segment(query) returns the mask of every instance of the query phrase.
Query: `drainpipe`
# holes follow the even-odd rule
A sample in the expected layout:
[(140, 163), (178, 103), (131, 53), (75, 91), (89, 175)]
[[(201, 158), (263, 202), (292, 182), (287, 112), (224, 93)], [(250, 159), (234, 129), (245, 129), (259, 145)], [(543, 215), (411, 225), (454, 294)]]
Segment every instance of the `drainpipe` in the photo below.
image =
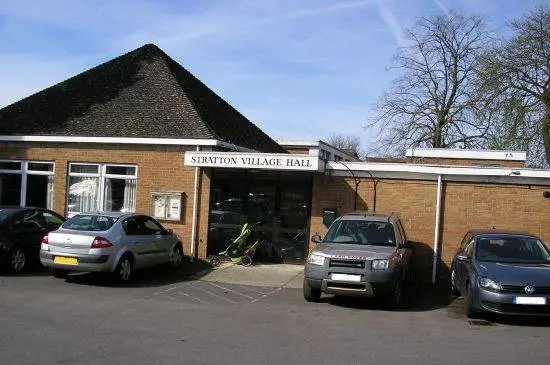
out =
[[(193, 209), (192, 221), (191, 244), (191, 261), (194, 261), (197, 255), (197, 231), (196, 227), (197, 225), (197, 221), (199, 206), (198, 208), (199, 186), (199, 167), (195, 167), (194, 186)], [(196, 151), (199, 152), (200, 150), (200, 146), (196, 146)]]
[(442, 188), (442, 175), (438, 175), (437, 193), (436, 208), (435, 225), (434, 240), (433, 265), (432, 272), (432, 283), (434, 284), (436, 283), (437, 265), (438, 261), (439, 251), (440, 241), (439, 243), (440, 235), (440, 226), (441, 210)]

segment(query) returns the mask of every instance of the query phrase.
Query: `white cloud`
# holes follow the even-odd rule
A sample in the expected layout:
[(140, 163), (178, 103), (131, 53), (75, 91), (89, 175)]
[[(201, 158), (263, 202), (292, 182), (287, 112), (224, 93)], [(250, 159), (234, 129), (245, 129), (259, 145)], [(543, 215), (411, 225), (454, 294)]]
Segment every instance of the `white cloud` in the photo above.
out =
[(378, 9), (381, 19), (385, 22), (393, 36), (399, 46), (402, 46), (406, 44), (406, 42), (401, 24), (393, 12), (389, 8), (386, 3), (381, 3), (378, 5)]
[(448, 15), (450, 12), (449, 8), (440, 0), (435, 0), (435, 4), (443, 11), (443, 13)]

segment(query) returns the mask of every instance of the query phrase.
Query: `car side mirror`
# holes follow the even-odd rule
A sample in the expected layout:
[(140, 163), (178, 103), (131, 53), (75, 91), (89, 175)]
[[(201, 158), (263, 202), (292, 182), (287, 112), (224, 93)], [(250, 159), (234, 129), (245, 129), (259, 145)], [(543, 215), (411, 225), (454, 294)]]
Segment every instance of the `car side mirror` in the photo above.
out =
[(456, 257), (458, 261), (468, 262), (471, 261), (469, 257), (463, 254), (458, 254), (460, 255), (456, 255), (458, 256)]
[(408, 240), (406, 241), (405, 241), (400, 244), (399, 243), (398, 249), (413, 249), (414, 247), (413, 242)]
[(166, 235), (172, 235), (173, 233), (173, 229), (169, 228), (170, 229), (166, 229), (165, 232)]
[(319, 234), (315, 233), (311, 238), (311, 241), (315, 243), (320, 243), (322, 239), (322, 238)]

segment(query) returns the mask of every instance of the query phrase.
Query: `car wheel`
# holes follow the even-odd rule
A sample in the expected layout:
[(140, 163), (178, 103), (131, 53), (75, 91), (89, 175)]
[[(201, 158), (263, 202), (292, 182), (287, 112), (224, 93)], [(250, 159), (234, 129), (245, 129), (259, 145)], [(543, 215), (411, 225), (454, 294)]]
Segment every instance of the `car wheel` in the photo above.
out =
[(246, 255), (242, 257), (241, 262), (243, 266), (247, 267), (252, 266), (253, 262), (253, 259), (248, 255)]
[(388, 295), (387, 299), (387, 303), (389, 307), (394, 309), (399, 307), (401, 305), (402, 301), (402, 282), (401, 280), (397, 280), (393, 288), (392, 292)]
[(170, 265), (174, 268), (178, 268), (182, 266), (183, 260), (184, 259), (183, 250), (181, 246), (181, 244), (177, 244), (173, 249), (170, 255)]
[(22, 248), (18, 247), (14, 247), (11, 251), (8, 260), (8, 267), (11, 273), (18, 273), (22, 272), (25, 268), (27, 264), (27, 256), (25, 252)]
[(133, 272), (133, 261), (130, 255), (124, 254), (120, 260), (114, 273), (115, 279), (120, 282), (128, 282), (131, 280)]
[(317, 302), (320, 300), (321, 294), (321, 290), (312, 288), (307, 282), (308, 281), (304, 280), (303, 285), (303, 295), (305, 300), (309, 302)]
[(480, 312), (480, 310), (474, 305), (474, 301), (473, 290), (469, 284), (468, 284), (467, 288), (466, 305), (466, 314), (468, 318), (475, 318), (479, 316)]
[(67, 270), (51, 268), (49, 270), (51, 275), (55, 277), (56, 278), (62, 279), (66, 279), (68, 277), (69, 271)]
[(213, 256), (209, 259), (209, 263), (214, 267), (220, 266), (221, 264), (221, 259), (217, 256)]
[(451, 294), (455, 296), (460, 296), (461, 294), (456, 285), (456, 274), (455, 269), (452, 269), (451, 274)]

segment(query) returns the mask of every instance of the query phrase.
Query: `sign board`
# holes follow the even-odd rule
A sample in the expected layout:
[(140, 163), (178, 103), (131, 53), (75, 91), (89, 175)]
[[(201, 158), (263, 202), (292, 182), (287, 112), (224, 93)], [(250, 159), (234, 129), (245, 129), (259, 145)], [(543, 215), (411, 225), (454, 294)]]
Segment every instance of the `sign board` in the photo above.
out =
[(150, 214), (155, 218), (161, 220), (167, 220), (178, 221), (181, 219), (182, 207), (182, 200), (183, 192), (178, 192), (160, 191), (156, 192), (154, 190), (151, 194), (151, 205)]
[(324, 168), (324, 164), (320, 165), (318, 156), (287, 154), (248, 153), (234, 152), (199, 152), (189, 151), (185, 153), (185, 159), (184, 163), (186, 166), (209, 167), (256, 169), (279, 170), (310, 171), (321, 171), (320, 167)]

